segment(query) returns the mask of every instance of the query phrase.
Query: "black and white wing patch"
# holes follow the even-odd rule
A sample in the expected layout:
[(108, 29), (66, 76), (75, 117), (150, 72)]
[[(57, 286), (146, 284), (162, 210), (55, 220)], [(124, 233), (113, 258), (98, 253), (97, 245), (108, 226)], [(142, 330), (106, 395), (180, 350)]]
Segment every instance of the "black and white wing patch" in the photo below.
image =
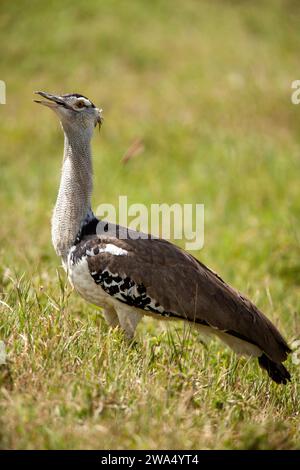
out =
[[(72, 248), (70, 255), (69, 264), (74, 266), (86, 259), (90, 275), (96, 285), (102, 288), (108, 295), (121, 302), (133, 307), (138, 308), (150, 313), (157, 314), (164, 317), (169, 317), (182, 318), (182, 315), (169, 311), (158, 301), (154, 297), (149, 294), (149, 290), (141, 280), (132, 267), (133, 258), (134, 254), (126, 242), (118, 239), (104, 238), (94, 237), (83, 241)], [(140, 275), (142, 275), (145, 265), (141, 260), (135, 259), (136, 266), (141, 270)]]
[(104, 271), (90, 272), (96, 284), (98, 284), (111, 296), (128, 305), (165, 316), (170, 316), (170, 313), (165, 311), (159, 303), (148, 296), (145, 286), (141, 283), (137, 284), (129, 276), (123, 277), (118, 274), (111, 273), (109, 270), (102, 270)]

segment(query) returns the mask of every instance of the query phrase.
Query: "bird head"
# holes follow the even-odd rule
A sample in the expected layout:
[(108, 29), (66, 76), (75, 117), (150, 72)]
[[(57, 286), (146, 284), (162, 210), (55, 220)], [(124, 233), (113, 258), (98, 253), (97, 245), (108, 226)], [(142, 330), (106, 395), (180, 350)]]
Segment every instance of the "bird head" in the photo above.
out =
[(82, 95), (76, 93), (60, 95), (55, 95), (45, 92), (39, 91), (35, 93), (46, 99), (38, 100), (34, 100), (35, 102), (51, 108), (58, 116), (65, 131), (69, 130), (82, 131), (88, 131), (92, 132), (95, 126), (98, 124), (100, 129), (103, 120), (102, 115), (102, 110), (95, 107), (95, 106), (89, 99)]

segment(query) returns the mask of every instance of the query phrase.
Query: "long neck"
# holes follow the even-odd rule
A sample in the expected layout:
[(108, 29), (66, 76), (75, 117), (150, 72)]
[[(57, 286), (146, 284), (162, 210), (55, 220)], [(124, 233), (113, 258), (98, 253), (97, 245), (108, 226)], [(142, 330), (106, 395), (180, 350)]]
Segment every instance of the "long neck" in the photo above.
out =
[(64, 152), (62, 172), (58, 195), (52, 219), (52, 239), (53, 245), (57, 254), (62, 257), (63, 261), (66, 261), (70, 249), (74, 243), (76, 237), (82, 226), (83, 222), (90, 210), (90, 204), (92, 189), (92, 165), (90, 145), (91, 135), (87, 132), (78, 137), (71, 129), (64, 128), (65, 134)]

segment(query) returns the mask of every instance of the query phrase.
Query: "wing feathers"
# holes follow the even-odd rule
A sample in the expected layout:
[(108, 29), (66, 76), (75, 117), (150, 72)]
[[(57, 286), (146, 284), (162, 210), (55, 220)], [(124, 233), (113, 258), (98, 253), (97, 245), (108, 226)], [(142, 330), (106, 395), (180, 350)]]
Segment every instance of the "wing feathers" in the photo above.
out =
[(90, 272), (99, 273), (105, 270), (130, 280), (136, 285), (142, 285), (145, 289), (147, 297), (156, 302), (163, 311), (177, 317), (202, 324), (206, 324), (236, 336), (256, 345), (272, 360), (276, 362), (281, 362), (285, 360), (290, 349), (284, 339), (275, 327), (256, 306), (228, 285), (216, 274), (189, 254), (185, 252), (175, 245), (161, 239), (153, 239), (121, 240), (113, 237), (103, 236), (94, 237), (79, 244), (73, 254), (74, 263), (77, 257), (85, 256), (87, 252), (92, 253), (95, 247), (102, 248), (109, 243), (127, 252), (127, 256), (117, 256), (101, 250), (96, 254), (87, 257)]

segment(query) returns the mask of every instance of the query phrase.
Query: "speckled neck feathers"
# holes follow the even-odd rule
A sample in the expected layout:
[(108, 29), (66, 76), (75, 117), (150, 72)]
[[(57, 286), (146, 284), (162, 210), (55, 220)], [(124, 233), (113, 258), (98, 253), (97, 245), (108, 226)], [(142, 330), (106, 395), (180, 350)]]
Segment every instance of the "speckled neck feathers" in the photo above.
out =
[(90, 143), (91, 137), (91, 133), (87, 131), (80, 134), (69, 128), (64, 128), (65, 138), (63, 164), (60, 185), (57, 199), (52, 219), (52, 239), (53, 245), (57, 254), (62, 257), (63, 262), (67, 260), (68, 253), (75, 241), (77, 235), (80, 230), (85, 219), (91, 211), (90, 204), (92, 189), (92, 167)]

